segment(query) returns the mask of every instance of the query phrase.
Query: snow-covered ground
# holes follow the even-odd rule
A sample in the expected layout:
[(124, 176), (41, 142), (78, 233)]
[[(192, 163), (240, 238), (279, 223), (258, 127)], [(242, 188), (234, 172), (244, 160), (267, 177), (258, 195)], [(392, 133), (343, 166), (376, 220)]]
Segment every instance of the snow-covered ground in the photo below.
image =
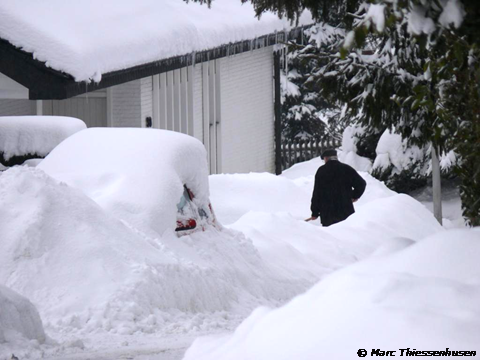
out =
[[(73, 359), (147, 359), (168, 360), (181, 359), (186, 349), (197, 336), (216, 335), (212, 338), (197, 341), (187, 354), (187, 359), (279, 359), (278, 354), (293, 354), (291, 344), (315, 355), (317, 331), (322, 340), (330, 343), (327, 353), (343, 340), (358, 337), (365, 340), (365, 347), (394, 345), (389, 341), (368, 342), (368, 336), (382, 335), (382, 326), (361, 326), (369, 313), (391, 323), (384, 334), (399, 324), (412, 329), (412, 336), (438, 324), (441, 336), (434, 339), (452, 339), (453, 344), (467, 345), (480, 326), (479, 270), (474, 260), (480, 255), (478, 246), (461, 233), (451, 233), (440, 227), (426, 207), (409, 196), (396, 194), (366, 173), (361, 173), (368, 183), (366, 193), (355, 205), (357, 212), (344, 222), (323, 229), (319, 223), (307, 223), (314, 174), (322, 160), (316, 159), (294, 166), (281, 176), (266, 174), (215, 175), (210, 177), (210, 198), (218, 219), (225, 227), (178, 238), (168, 232), (159, 238), (148, 237), (108, 213), (80, 191), (54, 180), (39, 169), (23, 167), (9, 169), (0, 175), (0, 226), (2, 233), (0, 283), (30, 300), (38, 309), (49, 341), (43, 343), (26, 339), (20, 344), (0, 344), (0, 360), (13, 354), (22, 358)], [(331, 306), (332, 313), (319, 312), (317, 303)], [(451, 236), (460, 238), (458, 250), (448, 242)], [(463, 333), (462, 327), (471, 330), (462, 344), (458, 339)], [(480, 239), (480, 232), (467, 231), (469, 238)], [(259, 306), (257, 310), (231, 335), (235, 328)], [(286, 306), (273, 310), (306, 291)], [(249, 349), (248, 354), (239, 352), (240, 348)], [(412, 347), (410, 342), (399, 346)]]

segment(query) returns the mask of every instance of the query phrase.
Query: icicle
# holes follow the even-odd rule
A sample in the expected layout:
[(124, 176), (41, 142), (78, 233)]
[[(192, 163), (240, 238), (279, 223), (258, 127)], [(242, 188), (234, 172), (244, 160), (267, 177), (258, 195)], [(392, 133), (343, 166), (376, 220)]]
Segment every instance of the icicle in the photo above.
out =
[(196, 52), (194, 52), (196, 51), (192, 52), (192, 66), (195, 67), (196, 63)]

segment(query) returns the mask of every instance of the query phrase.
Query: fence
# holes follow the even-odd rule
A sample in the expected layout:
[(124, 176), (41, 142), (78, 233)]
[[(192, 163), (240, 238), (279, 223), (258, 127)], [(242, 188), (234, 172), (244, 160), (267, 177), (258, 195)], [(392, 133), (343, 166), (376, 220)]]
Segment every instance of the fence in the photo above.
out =
[(340, 141), (332, 138), (325, 138), (327, 139), (315, 140), (316, 139), (308, 140), (299, 140), (291, 142), (286, 142), (281, 145), (281, 161), (282, 171), (297, 163), (310, 160), (311, 159), (319, 156), (327, 149), (332, 149), (340, 146)]

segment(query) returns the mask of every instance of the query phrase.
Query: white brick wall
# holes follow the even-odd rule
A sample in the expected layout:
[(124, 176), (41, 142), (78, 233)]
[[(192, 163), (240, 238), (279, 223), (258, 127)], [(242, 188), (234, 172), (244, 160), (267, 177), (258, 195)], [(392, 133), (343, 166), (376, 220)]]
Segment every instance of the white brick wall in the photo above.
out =
[(152, 77), (141, 78), (141, 116), (142, 126), (145, 126), (147, 117), (151, 117), (153, 120), (153, 105), (152, 101), (153, 97), (153, 90)]
[(137, 80), (112, 87), (111, 91), (112, 111), (112, 127), (141, 127), (142, 122), (141, 101), (141, 91), (142, 79)]
[(13, 116), (32, 115), (36, 115), (36, 101), (30, 100), (24, 100), (22, 99), (18, 100), (0, 99), (0, 116)]
[(234, 56), (221, 59), (222, 139), (222, 172), (226, 173), (245, 172), (274, 172), (275, 168), (274, 159), (274, 129), (273, 82), (273, 46), (262, 49)]

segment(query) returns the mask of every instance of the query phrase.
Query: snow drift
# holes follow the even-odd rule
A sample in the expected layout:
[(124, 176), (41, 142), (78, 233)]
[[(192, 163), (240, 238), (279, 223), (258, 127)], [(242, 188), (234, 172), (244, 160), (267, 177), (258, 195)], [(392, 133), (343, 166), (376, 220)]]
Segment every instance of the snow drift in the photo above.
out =
[(480, 265), (478, 261), (480, 254), (480, 231), (476, 229), (440, 232), (416, 244), (407, 239), (398, 239), (394, 247), (380, 250), (377, 255), (332, 274), (305, 294), (298, 297), (282, 308), (275, 310), (259, 308), (231, 336), (197, 340), (186, 353), (185, 360), (201, 360), (300, 359), (304, 360), (325, 359), (356, 359), (358, 349), (366, 349), (370, 356), (371, 349), (396, 350), (396, 356), (400, 355), (399, 349), (409, 348), (424, 351), (480, 351)]
[(443, 230), (429, 211), (421, 204), (409, 196), (398, 194), (388, 189), (385, 185), (366, 173), (360, 173), (367, 183), (366, 191), (359, 201), (355, 203), (356, 213), (341, 223), (328, 227), (320, 226), (319, 221), (306, 223), (303, 219), (310, 217), (310, 200), (312, 195), (315, 172), (324, 162), (319, 158), (292, 166), (280, 176), (265, 173), (261, 174), (210, 175), (211, 198), (216, 210), (217, 217), (224, 225), (241, 232), (251, 239), (262, 257), (276, 273), (287, 278), (297, 278), (296, 282), (311, 286), (329, 273), (366, 257), (373, 253), (377, 248), (391, 243), (393, 237), (404, 237), (418, 241), (430, 235)]
[(61, 142), (68, 137), (77, 132), (86, 128), (85, 123), (81, 120), (76, 118), (59, 116), (13, 116), (9, 117), (0, 117), (0, 154), (3, 154), (4, 159), (8, 160), (14, 156), (21, 156), (30, 154), (34, 154), (43, 157), (49, 153)]
[[(37, 305), (47, 328), (87, 332), (103, 330), (121, 334), (131, 334), (135, 332), (182, 332), (213, 329), (225, 323), (227, 319), (246, 314), (260, 301), (274, 304), (287, 299), (304, 290), (305, 284), (299, 284), (276, 275), (266, 266), (249, 240), (239, 233), (229, 230), (219, 231), (215, 229), (179, 238), (167, 231), (162, 238), (150, 238), (110, 215), (79, 190), (61, 183), (35, 168), (15, 167), (0, 174), (0, 227), (2, 234), (0, 257), (0, 282), (27, 297)], [(199, 314), (193, 322), (186, 314)], [(207, 313), (218, 315), (201, 316)]]

